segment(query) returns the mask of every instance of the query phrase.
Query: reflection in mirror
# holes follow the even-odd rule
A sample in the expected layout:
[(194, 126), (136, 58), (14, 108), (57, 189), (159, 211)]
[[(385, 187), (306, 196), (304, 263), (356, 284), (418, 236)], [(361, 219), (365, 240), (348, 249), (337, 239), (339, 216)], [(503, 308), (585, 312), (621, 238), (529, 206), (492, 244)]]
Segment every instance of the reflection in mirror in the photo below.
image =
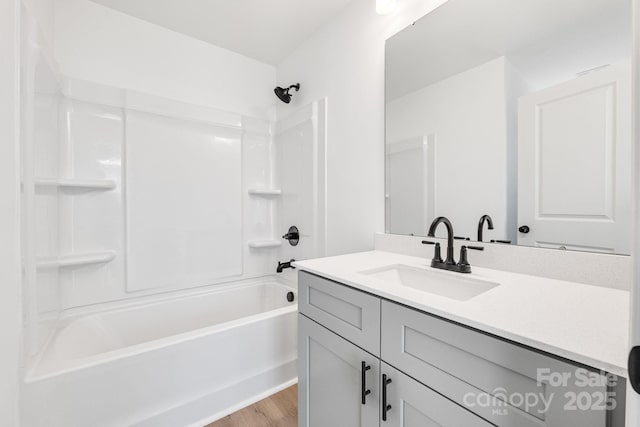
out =
[(631, 0), (451, 0), (386, 41), (386, 229), (387, 233), (424, 235), (434, 217), (445, 216), (452, 221), (456, 236), (476, 240), (550, 248), (628, 254), (631, 246)]

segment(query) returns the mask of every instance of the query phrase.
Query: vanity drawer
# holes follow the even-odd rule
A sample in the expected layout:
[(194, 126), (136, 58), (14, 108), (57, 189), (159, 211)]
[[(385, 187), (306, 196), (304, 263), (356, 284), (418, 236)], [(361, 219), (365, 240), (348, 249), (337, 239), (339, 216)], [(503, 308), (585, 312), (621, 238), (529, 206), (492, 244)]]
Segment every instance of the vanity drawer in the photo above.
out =
[(380, 299), (332, 281), (311, 274), (300, 270), (298, 290), (299, 298), (298, 305), (299, 311), (332, 331), (373, 354), (379, 357), (380, 351)]
[[(397, 368), (494, 424), (498, 426), (539, 427), (545, 426), (554, 427), (576, 426), (587, 427), (607, 427), (607, 414), (605, 409), (607, 388), (604, 376), (595, 372), (578, 371), (579, 367), (471, 329), (388, 301), (382, 301), (381, 358)], [(538, 372), (546, 372), (568, 376), (566, 385), (551, 385), (545, 378), (538, 382)], [(595, 409), (569, 410), (576, 401), (571, 401), (573, 395), (588, 400), (598, 404)], [(600, 381), (598, 385), (584, 385), (579, 382), (581, 374)], [(545, 410), (545, 401), (551, 401), (549, 408)]]

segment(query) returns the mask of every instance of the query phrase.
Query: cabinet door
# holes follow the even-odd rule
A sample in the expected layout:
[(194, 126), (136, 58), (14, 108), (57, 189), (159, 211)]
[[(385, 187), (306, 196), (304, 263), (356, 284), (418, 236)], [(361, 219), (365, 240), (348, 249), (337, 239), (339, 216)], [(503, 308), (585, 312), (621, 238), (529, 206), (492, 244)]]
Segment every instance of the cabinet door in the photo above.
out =
[(449, 400), (427, 387), (388, 365), (382, 362), (381, 388), (382, 396), (381, 427), (486, 427), (493, 426), (491, 424), (462, 407)]
[[(360, 427), (373, 427), (379, 425), (379, 360), (373, 356), (299, 313), (299, 370), (299, 427)], [(363, 384), (366, 392), (363, 404)], [(368, 368), (363, 371), (363, 366)]]

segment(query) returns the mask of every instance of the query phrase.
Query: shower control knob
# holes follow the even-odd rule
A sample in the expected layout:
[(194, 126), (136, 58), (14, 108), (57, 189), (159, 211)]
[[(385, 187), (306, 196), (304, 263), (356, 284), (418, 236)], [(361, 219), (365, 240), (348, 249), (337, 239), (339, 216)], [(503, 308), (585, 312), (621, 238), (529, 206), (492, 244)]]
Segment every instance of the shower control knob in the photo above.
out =
[(299, 232), (298, 228), (295, 226), (291, 226), (286, 234), (282, 236), (283, 239), (288, 240), (291, 246), (296, 246), (299, 242), (300, 235)]
[(518, 231), (521, 233), (526, 234), (530, 232), (530, 227), (526, 225), (525, 225), (518, 227)]

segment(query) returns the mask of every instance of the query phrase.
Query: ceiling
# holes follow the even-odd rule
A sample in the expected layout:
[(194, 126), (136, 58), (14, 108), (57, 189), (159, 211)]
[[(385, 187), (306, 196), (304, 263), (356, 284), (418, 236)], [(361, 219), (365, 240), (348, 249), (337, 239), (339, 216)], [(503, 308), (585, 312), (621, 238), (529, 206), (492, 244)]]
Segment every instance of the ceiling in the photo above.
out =
[(631, 0), (450, 0), (445, 4), (388, 40), (386, 48), (386, 85), (387, 101), (392, 100), (501, 56), (505, 56), (534, 90), (574, 78), (576, 73), (629, 58), (631, 50)]
[(289, 0), (90, 0), (152, 23), (258, 60), (275, 66), (314, 32), (346, 6), (352, 0), (325, 0), (309, 1)]

